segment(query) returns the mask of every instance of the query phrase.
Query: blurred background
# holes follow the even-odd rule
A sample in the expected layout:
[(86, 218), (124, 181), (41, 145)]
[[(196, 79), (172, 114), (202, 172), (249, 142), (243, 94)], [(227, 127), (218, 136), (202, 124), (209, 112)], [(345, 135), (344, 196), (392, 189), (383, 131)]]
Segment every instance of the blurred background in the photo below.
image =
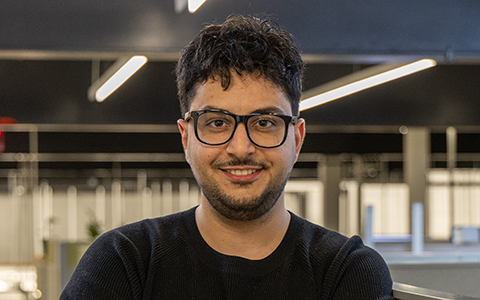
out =
[[(467, 0), (449, 1), (444, 0), (360, 1), (340, 0), (254, 1), (207, 0), (194, 12), (189, 12), (187, 0), (20, 1), (0, 0), (0, 30), (0, 299), (57, 299), (83, 252), (99, 234), (121, 225), (186, 209), (199, 203), (199, 190), (183, 154), (176, 121), (181, 116), (176, 94), (174, 69), (178, 53), (206, 24), (223, 22), (229, 15), (240, 14), (271, 18), (293, 34), (306, 62), (304, 89), (308, 95), (340, 86), (379, 68), (395, 67), (426, 58), (435, 60), (436, 66), (301, 112), (307, 123), (307, 135), (302, 152), (286, 188), (287, 205), (292, 212), (349, 236), (357, 234), (383, 255), (389, 265), (394, 281), (480, 298), (477, 282), (480, 275), (480, 84), (480, 2)], [(95, 101), (89, 92), (121, 63), (136, 54), (149, 59), (130, 79), (102, 102)]]

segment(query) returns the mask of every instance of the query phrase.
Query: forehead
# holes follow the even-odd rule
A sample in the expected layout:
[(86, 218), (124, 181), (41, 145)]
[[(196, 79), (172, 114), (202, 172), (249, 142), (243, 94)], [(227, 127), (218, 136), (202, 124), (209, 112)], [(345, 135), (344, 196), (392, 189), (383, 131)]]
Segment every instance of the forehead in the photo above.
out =
[(216, 80), (210, 80), (196, 87), (195, 95), (190, 106), (190, 110), (199, 110), (211, 108), (215, 108), (225, 110), (237, 114), (249, 114), (253, 112), (272, 112), (289, 115), (292, 113), (290, 102), (284, 92), (276, 85), (262, 77), (252, 75), (244, 76), (240, 76), (237, 74), (232, 74), (231, 81), (227, 89), (223, 88), (220, 81)]

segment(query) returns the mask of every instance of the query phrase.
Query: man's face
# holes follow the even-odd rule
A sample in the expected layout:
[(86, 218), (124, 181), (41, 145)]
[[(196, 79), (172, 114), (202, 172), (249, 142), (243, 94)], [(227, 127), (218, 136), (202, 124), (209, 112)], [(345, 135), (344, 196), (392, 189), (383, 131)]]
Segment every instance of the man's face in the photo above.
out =
[[(194, 122), (191, 118), (188, 123), (183, 120), (178, 121), (187, 160), (202, 191), (203, 203), (210, 205), (222, 216), (232, 220), (241, 221), (247, 221), (257, 219), (269, 212), (274, 205), (283, 205), (283, 189), (299, 153), (304, 136), (305, 128), (304, 120), (300, 119), (296, 124), (286, 124), (289, 128), (287, 139), (281, 147), (267, 149), (256, 146), (249, 140), (244, 123), (239, 123), (233, 137), (228, 143), (217, 146), (206, 145), (196, 139), (194, 129)], [(239, 115), (246, 115), (256, 112), (270, 112), (292, 116), (290, 103), (284, 93), (269, 81), (257, 76), (249, 76), (241, 77), (236, 74), (232, 74), (232, 80), (228, 89), (224, 90), (219, 81), (209, 81), (197, 87), (195, 96), (190, 107), (190, 111), (209, 109), (215, 109), (224, 110)]]

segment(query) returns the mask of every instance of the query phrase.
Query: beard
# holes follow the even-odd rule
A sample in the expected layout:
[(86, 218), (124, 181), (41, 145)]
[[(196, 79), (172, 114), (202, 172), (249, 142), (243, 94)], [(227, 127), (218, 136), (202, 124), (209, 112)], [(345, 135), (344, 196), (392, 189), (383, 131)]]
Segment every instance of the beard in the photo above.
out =
[[(257, 196), (247, 197), (237, 197), (228, 195), (221, 189), (217, 183), (212, 180), (207, 176), (203, 176), (204, 180), (202, 181), (196, 176), (200, 187), (203, 193), (210, 204), (221, 216), (233, 221), (252, 221), (258, 219), (263, 216), (271, 210), (277, 202), (283, 191), (290, 174), (289, 172), (283, 176), (273, 176), (279, 180), (271, 179), (261, 194)], [(237, 165), (258, 165), (260, 164), (249, 161), (241, 162), (229, 162), (228, 166)], [(247, 186), (253, 183), (242, 183), (235, 183), (241, 186)], [(217, 166), (222, 163), (214, 163)]]

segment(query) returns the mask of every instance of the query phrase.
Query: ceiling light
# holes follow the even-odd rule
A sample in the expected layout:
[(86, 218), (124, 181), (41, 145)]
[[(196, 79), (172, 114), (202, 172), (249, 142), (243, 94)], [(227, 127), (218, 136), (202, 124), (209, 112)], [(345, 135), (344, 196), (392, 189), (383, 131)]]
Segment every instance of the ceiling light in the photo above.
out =
[(188, 9), (190, 13), (194, 13), (206, 0), (188, 0)]
[[(418, 61), (382, 72), (376, 74), (344, 85), (318, 94), (310, 97), (306, 97), (306, 99), (300, 102), (300, 112), (328, 102), (338, 99), (383, 83), (391, 81), (434, 66), (437, 64), (433, 59), (423, 59)], [(391, 66), (389, 65), (382, 66), (381, 65), (377, 68), (383, 68)], [(367, 69), (365, 73), (372, 71)], [(375, 66), (369, 69), (375, 69)]]
[(103, 101), (117, 89), (147, 62), (147, 57), (143, 56), (134, 56), (127, 60), (123, 58), (116, 61), (114, 65), (107, 70), (99, 79), (92, 84), (88, 91), (88, 96), (91, 101), (95, 100), (99, 102)]

